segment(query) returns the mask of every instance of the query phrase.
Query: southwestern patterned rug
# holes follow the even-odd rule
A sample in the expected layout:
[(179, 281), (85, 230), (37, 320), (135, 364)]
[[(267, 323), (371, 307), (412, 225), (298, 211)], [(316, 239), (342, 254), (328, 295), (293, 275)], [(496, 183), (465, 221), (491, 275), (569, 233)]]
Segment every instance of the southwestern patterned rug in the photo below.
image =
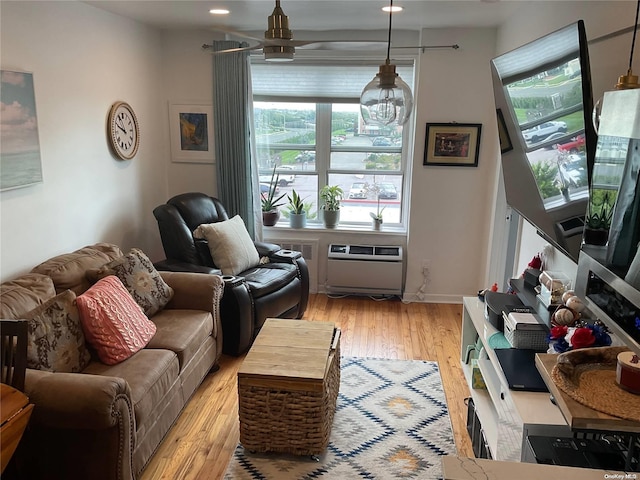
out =
[(341, 362), (341, 381), (337, 406), (328, 449), (317, 461), (307, 457), (270, 453), (251, 453), (238, 446), (225, 474), (225, 480), (305, 480), (318, 478), (387, 480), (404, 479), (441, 479), (441, 456), (456, 453), (450, 421), (437, 362), (342, 357)]

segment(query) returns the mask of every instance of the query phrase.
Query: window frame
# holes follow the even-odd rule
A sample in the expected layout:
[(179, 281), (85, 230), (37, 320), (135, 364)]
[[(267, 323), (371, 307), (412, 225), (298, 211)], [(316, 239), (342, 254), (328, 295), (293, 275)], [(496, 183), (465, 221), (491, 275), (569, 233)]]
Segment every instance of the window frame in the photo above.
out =
[[(314, 103), (316, 108), (315, 145), (315, 171), (296, 170), (296, 175), (317, 176), (317, 194), (315, 200), (315, 207), (319, 205), (319, 192), (324, 186), (329, 184), (330, 175), (393, 175), (401, 178), (401, 199), (399, 203), (399, 222), (386, 222), (390, 231), (406, 231), (407, 227), (410, 196), (408, 187), (410, 174), (409, 169), (409, 138), (414, 134), (410, 122), (402, 126), (402, 141), (401, 145), (383, 146), (369, 146), (365, 148), (350, 146), (332, 145), (332, 105), (342, 103), (359, 104), (359, 98), (332, 98), (320, 97), (308, 98), (292, 96), (254, 95), (253, 99), (254, 109), (256, 102), (295, 103)], [(331, 166), (331, 155), (336, 152), (400, 153), (400, 165), (398, 170), (339, 169)], [(267, 150), (314, 150), (314, 145), (308, 144), (294, 144), (274, 143), (268, 145)], [(364, 218), (359, 221), (348, 221), (341, 219), (337, 229), (369, 229), (372, 221)], [(323, 224), (318, 215), (315, 220), (308, 220), (307, 227), (322, 228)], [(280, 217), (277, 227), (288, 227), (286, 218)], [(256, 140), (256, 151), (261, 150), (261, 145)], [(344, 197), (348, 199), (348, 191), (344, 191)], [(267, 174), (261, 171), (259, 166), (259, 175)]]

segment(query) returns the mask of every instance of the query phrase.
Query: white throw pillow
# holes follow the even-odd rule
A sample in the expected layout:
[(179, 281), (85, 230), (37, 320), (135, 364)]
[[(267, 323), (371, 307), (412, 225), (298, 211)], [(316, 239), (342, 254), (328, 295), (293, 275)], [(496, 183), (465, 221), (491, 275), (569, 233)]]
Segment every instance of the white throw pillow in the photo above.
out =
[(211, 255), (215, 265), (219, 267), (224, 275), (235, 275), (259, 264), (259, 255), (241, 217), (237, 215), (229, 220), (210, 224), (201, 224), (193, 233), (195, 238), (207, 240)]

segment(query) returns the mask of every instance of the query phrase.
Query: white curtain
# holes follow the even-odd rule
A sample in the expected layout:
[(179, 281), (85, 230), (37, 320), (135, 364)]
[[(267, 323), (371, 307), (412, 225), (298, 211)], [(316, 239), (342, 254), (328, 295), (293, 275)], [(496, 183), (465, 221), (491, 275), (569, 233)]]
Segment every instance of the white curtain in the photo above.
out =
[[(260, 198), (254, 193), (258, 191), (257, 170), (254, 165), (250, 137), (252, 128), (252, 101), (249, 56), (247, 51), (213, 55), (213, 85), (214, 133), (216, 160), (218, 198), (222, 201), (230, 215), (240, 215), (244, 221), (251, 237), (257, 239), (261, 237), (260, 222), (256, 222), (256, 204)], [(246, 44), (233, 41), (213, 41), (213, 51), (246, 46)]]

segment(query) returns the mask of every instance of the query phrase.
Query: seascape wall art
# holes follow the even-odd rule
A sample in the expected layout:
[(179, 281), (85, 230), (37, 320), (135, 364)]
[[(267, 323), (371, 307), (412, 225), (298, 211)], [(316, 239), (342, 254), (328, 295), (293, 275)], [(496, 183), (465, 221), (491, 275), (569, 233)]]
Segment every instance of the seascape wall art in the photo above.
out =
[(6, 190), (23, 187), (43, 182), (41, 157), (37, 121), (33, 74), (29, 73), (5, 70), (0, 70), (1, 85), (0, 92), (0, 190)]

